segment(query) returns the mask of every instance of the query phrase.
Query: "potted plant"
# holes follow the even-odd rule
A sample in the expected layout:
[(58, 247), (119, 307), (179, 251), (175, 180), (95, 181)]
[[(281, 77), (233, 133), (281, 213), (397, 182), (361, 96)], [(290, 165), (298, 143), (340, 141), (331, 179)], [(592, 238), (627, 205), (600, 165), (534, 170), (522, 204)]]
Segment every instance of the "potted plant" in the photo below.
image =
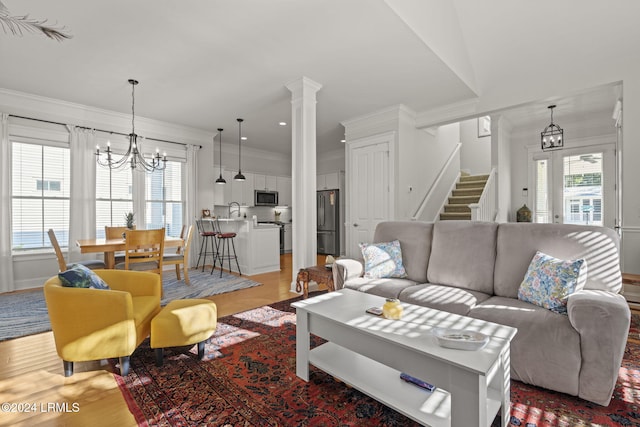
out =
[(125, 216), (126, 223), (126, 227), (129, 229), (133, 229), (135, 225), (134, 217), (134, 213), (132, 212), (128, 212)]
[[(125, 218), (126, 224), (127, 229), (132, 230), (135, 228), (135, 223), (134, 214), (133, 212), (129, 212), (125, 214)], [(126, 239), (126, 232), (123, 232), (122, 235), (123, 239)]]

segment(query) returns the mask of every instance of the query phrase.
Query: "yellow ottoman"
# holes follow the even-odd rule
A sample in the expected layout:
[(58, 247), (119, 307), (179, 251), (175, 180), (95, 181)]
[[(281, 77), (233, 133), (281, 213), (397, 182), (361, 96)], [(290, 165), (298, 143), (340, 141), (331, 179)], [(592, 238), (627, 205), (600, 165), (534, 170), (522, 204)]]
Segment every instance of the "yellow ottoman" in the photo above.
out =
[(163, 366), (163, 348), (170, 347), (186, 346), (198, 343), (198, 356), (200, 360), (204, 357), (204, 351), (205, 341), (214, 334), (217, 322), (217, 308), (215, 303), (206, 299), (183, 299), (169, 302), (151, 321), (151, 337), (150, 341), (151, 347), (155, 349), (156, 366)]

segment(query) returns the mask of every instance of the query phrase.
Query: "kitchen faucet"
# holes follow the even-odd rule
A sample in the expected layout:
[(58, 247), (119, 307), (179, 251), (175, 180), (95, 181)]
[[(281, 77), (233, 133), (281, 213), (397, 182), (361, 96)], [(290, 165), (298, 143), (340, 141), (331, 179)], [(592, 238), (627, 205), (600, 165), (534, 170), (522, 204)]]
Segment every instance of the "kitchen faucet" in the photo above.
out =
[(228, 206), (228, 217), (231, 218), (232, 210), (232, 206), (235, 205), (237, 206), (237, 217), (240, 217), (241, 214), (240, 209), (240, 204), (237, 202), (230, 202)]

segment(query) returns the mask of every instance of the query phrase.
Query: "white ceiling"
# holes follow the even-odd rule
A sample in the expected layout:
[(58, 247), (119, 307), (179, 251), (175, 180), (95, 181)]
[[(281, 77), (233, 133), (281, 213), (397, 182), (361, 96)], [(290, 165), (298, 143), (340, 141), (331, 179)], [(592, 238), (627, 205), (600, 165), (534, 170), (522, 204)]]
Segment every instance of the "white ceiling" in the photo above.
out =
[[(442, 53), (447, 40), (425, 40), (429, 31), (420, 31), (421, 19), (409, 19), (414, 4), (416, 13), (425, 13), (423, 0), (184, 0), (150, 0), (94, 2), (77, 0), (2, 0), (13, 15), (29, 14), (34, 18), (45, 18), (68, 27), (74, 38), (59, 43), (31, 33), (19, 38), (0, 32), (0, 87), (129, 114), (131, 109), (129, 77), (141, 81), (136, 88), (136, 115), (214, 132), (219, 126), (225, 129), (225, 141), (237, 138), (237, 117), (244, 117), (243, 132), (248, 138), (246, 145), (281, 153), (290, 153), (291, 128), (278, 126), (278, 122), (291, 120), (290, 92), (283, 85), (304, 75), (322, 84), (317, 103), (318, 151), (323, 152), (342, 148), (343, 129), (339, 122), (402, 102), (417, 112), (471, 99), (517, 73), (541, 66), (539, 57), (557, 54), (569, 61), (589, 61), (594, 47), (621, 56), (626, 47), (619, 34), (626, 32), (640, 36), (640, 25), (631, 24), (640, 13), (639, 1), (619, 0), (624, 6), (609, 7), (605, 2), (580, 0), (526, 2), (454, 0), (453, 19), (446, 25), (458, 34), (464, 45), (457, 58)], [(553, 103), (571, 105), (575, 113), (595, 108), (589, 93), (597, 97), (597, 109), (611, 111), (617, 94), (609, 89), (585, 91), (580, 100), (558, 97)], [(539, 110), (547, 116), (546, 99), (512, 119), (517, 122)], [(597, 23), (611, 24), (617, 16), (617, 25), (607, 32), (590, 31)], [(560, 30), (554, 34), (540, 33), (541, 24), (552, 25), (557, 22)], [(432, 6), (442, 0), (429, 0)]]

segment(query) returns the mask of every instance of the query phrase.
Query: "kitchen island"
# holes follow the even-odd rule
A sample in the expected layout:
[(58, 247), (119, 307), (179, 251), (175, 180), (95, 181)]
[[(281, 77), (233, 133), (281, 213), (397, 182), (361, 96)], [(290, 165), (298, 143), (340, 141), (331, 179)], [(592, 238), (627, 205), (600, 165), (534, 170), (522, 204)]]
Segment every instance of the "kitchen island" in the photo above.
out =
[[(222, 232), (234, 232), (236, 235), (234, 242), (240, 268), (243, 275), (252, 275), (276, 271), (280, 271), (280, 231), (279, 226), (272, 224), (260, 224), (255, 226), (251, 220), (240, 218), (218, 218)], [(237, 272), (237, 266), (232, 259), (231, 264), (231, 270)], [(229, 269), (228, 262), (225, 260), (224, 269)], [(205, 218), (203, 219), (213, 221), (214, 220)]]

